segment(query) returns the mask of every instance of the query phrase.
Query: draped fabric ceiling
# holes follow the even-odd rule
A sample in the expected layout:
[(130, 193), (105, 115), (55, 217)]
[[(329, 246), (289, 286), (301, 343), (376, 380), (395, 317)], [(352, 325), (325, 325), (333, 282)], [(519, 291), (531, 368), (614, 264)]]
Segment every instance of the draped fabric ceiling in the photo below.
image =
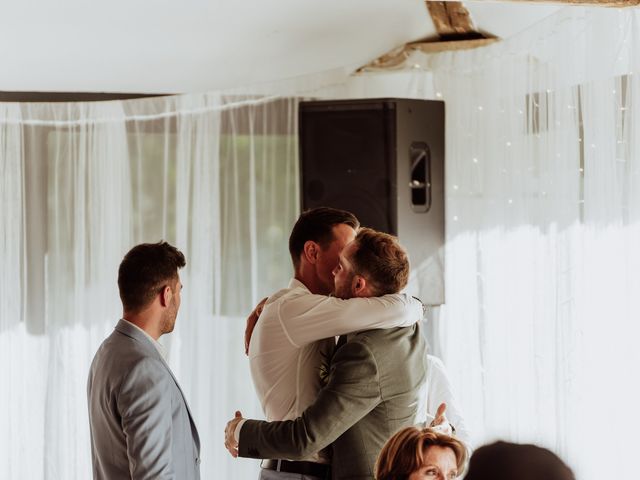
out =
[[(335, 69), (350, 71), (407, 42), (437, 36), (423, 0), (329, 0), (322, 2), (287, 0), (262, 1), (196, 0), (150, 2), (122, 0), (103, 2), (72, 0), (49, 2), (42, 0), (4, 1), (0, 11), (0, 91), (175, 93), (202, 92), (287, 78)], [(556, 10), (558, 6), (498, 4), (470, 0), (466, 5), (480, 29), (505, 39), (523, 30)]]

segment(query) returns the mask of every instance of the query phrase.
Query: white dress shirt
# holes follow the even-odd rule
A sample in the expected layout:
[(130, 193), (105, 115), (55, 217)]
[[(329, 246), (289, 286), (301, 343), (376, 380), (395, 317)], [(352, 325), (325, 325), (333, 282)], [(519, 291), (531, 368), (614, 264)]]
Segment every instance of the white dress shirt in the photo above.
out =
[[(335, 345), (335, 336), (363, 330), (409, 326), (421, 320), (423, 316), (422, 303), (404, 293), (377, 297), (344, 299), (312, 294), (302, 282), (292, 278), (288, 287), (269, 297), (252, 334), (249, 350), (250, 368), (255, 388), (268, 421), (296, 419), (313, 402), (322, 386), (321, 369), (328, 367)], [(237, 437), (241, 428), (241, 423), (235, 431)], [(316, 456), (311, 461), (324, 461)]]

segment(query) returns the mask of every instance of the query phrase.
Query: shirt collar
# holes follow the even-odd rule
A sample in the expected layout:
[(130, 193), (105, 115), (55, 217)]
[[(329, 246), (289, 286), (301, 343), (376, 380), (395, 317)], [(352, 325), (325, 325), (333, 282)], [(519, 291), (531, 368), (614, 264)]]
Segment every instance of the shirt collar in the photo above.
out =
[(162, 357), (166, 360), (166, 352), (165, 347), (151, 336), (144, 330), (135, 324), (125, 319), (122, 319), (141, 332), (151, 341), (154, 346), (158, 351)]
[(288, 288), (292, 289), (293, 288), (301, 288), (307, 291), (309, 291), (309, 290), (305, 284), (295, 278), (292, 278), (289, 283)]
[[(303, 283), (295, 278), (291, 278), (288, 287), (290, 289), (297, 288), (301, 288), (310, 293), (311, 293), (307, 286)], [(333, 292), (332, 294), (327, 295), (325, 296), (334, 297)]]

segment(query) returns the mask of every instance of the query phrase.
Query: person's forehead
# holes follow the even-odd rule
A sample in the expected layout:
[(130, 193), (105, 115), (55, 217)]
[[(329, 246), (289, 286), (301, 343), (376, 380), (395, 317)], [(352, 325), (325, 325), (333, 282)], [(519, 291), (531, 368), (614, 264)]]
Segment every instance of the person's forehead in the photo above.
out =
[(456, 464), (456, 460), (455, 453), (451, 448), (437, 445), (433, 445), (426, 450), (424, 458), (425, 462), (430, 463), (445, 463), (449, 464), (448, 466), (455, 468)]

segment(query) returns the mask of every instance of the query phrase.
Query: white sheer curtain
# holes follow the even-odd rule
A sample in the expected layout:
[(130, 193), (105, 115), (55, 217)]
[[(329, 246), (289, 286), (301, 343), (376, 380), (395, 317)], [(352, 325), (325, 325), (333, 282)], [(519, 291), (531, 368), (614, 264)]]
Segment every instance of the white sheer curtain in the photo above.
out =
[(640, 13), (637, 9), (612, 10), (568, 7), (518, 36), (478, 50), (431, 55), (413, 54), (399, 74), (384, 75), (368, 74), (352, 82), (345, 91), (350, 97), (367, 95), (441, 99), (446, 101), (447, 168), (446, 173), (446, 277), (447, 303), (434, 313), (432, 345), (446, 362), (478, 445), (497, 438), (538, 443), (560, 453), (583, 479), (636, 478), (629, 460), (635, 458), (638, 443), (640, 388), (635, 371), (640, 363), (640, 308), (637, 304), (640, 280)]
[(202, 441), (202, 478), (255, 478), (258, 468), (255, 460), (233, 460), (223, 447), (223, 428), (236, 409), (255, 417), (261, 415), (243, 352), (243, 334), (246, 315), (260, 298), (284, 286), (291, 274), (287, 245), (288, 233), (298, 213), (297, 101), (276, 95), (246, 96), (235, 92), (115, 102), (63, 104), (0, 104), (0, 364), (3, 369), (0, 392), (0, 477), (8, 479), (87, 479), (91, 474), (86, 398), (86, 378), (91, 359), (100, 342), (110, 333), (121, 313), (116, 283), (117, 268), (122, 257), (133, 244), (164, 239), (178, 246), (186, 255), (183, 301), (175, 332), (162, 340), (169, 348), (169, 361), (184, 390), (196, 418)]

